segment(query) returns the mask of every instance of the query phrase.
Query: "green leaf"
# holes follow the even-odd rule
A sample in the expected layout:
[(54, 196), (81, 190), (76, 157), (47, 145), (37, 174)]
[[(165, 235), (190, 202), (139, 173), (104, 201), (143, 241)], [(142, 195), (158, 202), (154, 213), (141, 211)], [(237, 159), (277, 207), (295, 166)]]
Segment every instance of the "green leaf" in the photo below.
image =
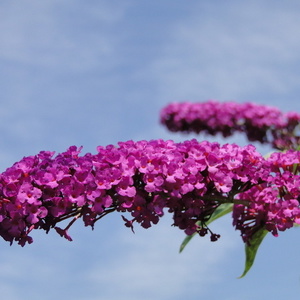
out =
[(297, 174), (297, 172), (299, 164), (293, 164), (293, 174)]
[(251, 268), (254, 262), (256, 255), (256, 254), (261, 243), (269, 231), (268, 232), (265, 228), (261, 228), (255, 233), (250, 241), (250, 245), (245, 244), (245, 256), (246, 254), (245, 266), (243, 274), (238, 278), (240, 278), (244, 277), (248, 272)]
[[(232, 211), (233, 205), (232, 203), (223, 203), (225, 204), (221, 204), (214, 212), (206, 223), (206, 225), (207, 225), (219, 218), (227, 214)], [(181, 245), (179, 250), (180, 254), (184, 249), (186, 246), (195, 235), (197, 235), (197, 233), (194, 233), (194, 234), (186, 236)]]
[(186, 246), (190, 241), (197, 233), (195, 233), (191, 235), (187, 235), (183, 241), (180, 246), (179, 252), (181, 253), (184, 249)]

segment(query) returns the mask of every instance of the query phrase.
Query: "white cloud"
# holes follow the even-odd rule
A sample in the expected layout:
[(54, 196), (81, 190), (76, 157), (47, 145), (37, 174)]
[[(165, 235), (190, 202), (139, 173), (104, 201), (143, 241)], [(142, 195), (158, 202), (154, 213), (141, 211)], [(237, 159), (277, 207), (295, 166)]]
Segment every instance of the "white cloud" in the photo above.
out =
[(97, 285), (101, 285), (101, 297), (104, 299), (119, 299), (121, 294), (123, 300), (137, 300), (142, 298), (146, 300), (155, 299), (181, 299), (184, 297), (193, 297), (196, 290), (199, 297), (206, 294), (206, 288), (212, 284), (219, 282), (223, 273), (221, 269), (222, 262), (228, 254), (236, 245), (237, 241), (229, 231), (222, 226), (215, 226), (214, 231), (224, 234), (220, 241), (213, 243), (209, 242), (209, 237), (204, 238), (196, 237), (194, 239), (180, 255), (178, 252), (179, 246), (184, 236), (183, 234), (179, 234), (178, 229), (170, 228), (171, 221), (167, 215), (158, 225), (160, 229), (138, 230), (136, 234), (130, 236), (121, 229), (115, 238), (118, 238), (112, 251), (112, 258), (109, 265), (104, 265), (96, 262), (92, 269), (88, 271), (86, 275), (93, 284), (93, 288), (98, 290)]
[[(300, 26), (300, 15), (299, 10), (292, 10), (283, 6), (269, 6), (268, 2), (232, 2), (221, 4), (219, 10), (213, 5), (206, 9), (207, 5), (200, 3), (191, 16), (175, 25), (164, 50), (164, 55), (160, 57), (153, 66), (154, 70), (161, 75), (161, 91), (163, 95), (183, 100), (187, 97), (204, 100), (211, 98), (216, 98), (228, 100), (251, 100), (262, 99), (265, 93), (283, 95), (298, 87), (299, 74), (292, 71), (300, 59), (300, 41), (295, 29)], [(251, 96), (256, 99), (249, 99)]]
[(18, 1), (11, 3), (1, 3), (0, 21), (0, 37), (2, 42), (2, 46), (0, 52), (1, 57), (9, 62), (24, 64), (31, 67), (45, 67), (50, 71), (60, 66), (62, 73), (66, 69), (74, 72), (90, 70), (98, 66), (104, 67), (108, 61), (112, 63), (111, 58), (116, 47), (116, 37), (108, 32), (119, 21), (123, 14), (126, 7), (125, 3), (115, 6), (111, 3), (104, 1), (96, 4), (91, 2), (83, 6), (81, 1), (32, 1), (28, 2)]

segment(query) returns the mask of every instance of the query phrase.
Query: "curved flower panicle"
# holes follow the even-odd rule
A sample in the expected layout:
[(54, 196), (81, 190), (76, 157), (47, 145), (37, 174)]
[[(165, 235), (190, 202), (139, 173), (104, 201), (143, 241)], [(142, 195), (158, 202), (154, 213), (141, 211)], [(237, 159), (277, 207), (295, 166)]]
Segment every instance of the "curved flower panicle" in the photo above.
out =
[[(32, 241), (28, 234), (34, 229), (43, 229), (47, 232), (52, 228), (70, 240), (68, 229), (77, 219), (82, 218), (86, 226), (94, 226), (95, 222), (113, 211), (131, 214), (132, 220), (127, 219), (126, 224), (140, 223), (145, 229), (157, 223), (166, 211), (173, 214), (174, 226), (177, 226), (188, 234), (210, 232), (214, 240), (218, 236), (207, 230), (205, 223), (220, 203), (240, 201), (235, 196), (253, 186), (267, 181), (271, 170), (265, 160), (252, 146), (240, 147), (234, 144), (227, 144), (222, 146), (217, 143), (201, 142), (194, 140), (177, 143), (172, 141), (152, 140), (153, 141), (122, 142), (117, 146), (97, 147), (98, 153), (80, 155), (81, 148), (72, 146), (65, 152), (54, 156), (53, 152), (41, 152), (34, 156), (24, 158), (0, 175), (0, 235), (9, 242), (17, 241), (21, 245)], [(57, 223), (72, 218), (68, 226), (64, 229), (57, 228)]]
[[(210, 231), (206, 224), (216, 209), (223, 203), (234, 203), (233, 220), (234, 226), (240, 231), (246, 243), (256, 229), (264, 227), (276, 235), (278, 230), (284, 230), (300, 220), (299, 199), (300, 177), (296, 175), (300, 159), (299, 152), (274, 153), (266, 160), (251, 145), (240, 147), (234, 144), (226, 144), (222, 146), (218, 143), (200, 142), (193, 140), (178, 143), (162, 140), (136, 141), (121, 142), (117, 146), (97, 147), (98, 153), (81, 155), (80, 148), (73, 146), (55, 157), (53, 152), (41, 152), (35, 156), (25, 157), (0, 175), (0, 235), (9, 242), (17, 241), (21, 245), (32, 242), (30, 232), (34, 229), (44, 229), (47, 233), (52, 227), (62, 236), (70, 240), (69, 229), (75, 221), (81, 218), (86, 226), (92, 226), (102, 217), (114, 211), (131, 215), (131, 220), (123, 216), (125, 225), (133, 229), (133, 224), (137, 223), (146, 228), (158, 223), (166, 211), (173, 215), (173, 224), (190, 235), (196, 232), (203, 236), (209, 233), (213, 242), (220, 236)], [(72, 219), (63, 230), (56, 225), (66, 219)]]
[(231, 136), (236, 132), (240, 132), (245, 133), (249, 141), (257, 141), (263, 143), (269, 143), (276, 149), (282, 150), (285, 149), (297, 149), (300, 141), (299, 125), (300, 123), (300, 114), (292, 112), (286, 113), (282, 113), (278, 108), (250, 103), (220, 102), (211, 100), (206, 102), (194, 103), (187, 102), (179, 103), (171, 103), (161, 110), (160, 122), (167, 127), (170, 131), (176, 132), (180, 131), (190, 133), (190, 132), (201, 133), (212, 135), (221, 134), (225, 137)]

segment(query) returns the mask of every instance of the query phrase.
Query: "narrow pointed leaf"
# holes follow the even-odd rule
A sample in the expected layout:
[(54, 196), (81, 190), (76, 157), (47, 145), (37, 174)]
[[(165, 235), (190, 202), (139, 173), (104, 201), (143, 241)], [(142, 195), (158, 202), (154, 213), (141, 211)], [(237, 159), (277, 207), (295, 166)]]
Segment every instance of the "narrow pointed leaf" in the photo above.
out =
[(238, 278), (240, 278), (244, 277), (248, 272), (251, 268), (253, 264), (259, 247), (261, 243), (269, 231), (263, 228), (262, 228), (255, 233), (250, 241), (250, 245), (245, 244), (245, 256), (246, 254), (245, 261), (245, 266), (243, 274)]
[[(233, 205), (232, 203), (224, 203), (219, 206), (212, 215), (210, 219), (206, 222), (207, 225), (211, 223), (217, 219), (227, 214), (232, 211)], [(195, 233), (191, 235), (187, 235), (183, 241), (180, 247), (179, 252), (182, 252), (186, 246), (190, 241), (197, 233)]]
[(187, 235), (184, 239), (180, 246), (179, 252), (181, 253), (184, 249), (186, 246), (190, 241), (197, 233), (195, 233), (191, 235)]

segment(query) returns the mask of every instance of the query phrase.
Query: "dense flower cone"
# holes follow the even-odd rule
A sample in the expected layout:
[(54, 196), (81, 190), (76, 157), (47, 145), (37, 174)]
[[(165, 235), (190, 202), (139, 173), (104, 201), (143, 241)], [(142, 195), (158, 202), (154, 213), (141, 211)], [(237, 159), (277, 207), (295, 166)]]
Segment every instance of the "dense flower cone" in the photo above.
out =
[(185, 132), (205, 133), (211, 135), (215, 135), (219, 133), (226, 137), (230, 136), (236, 132), (241, 132), (245, 134), (250, 141), (258, 141), (262, 143), (269, 143), (276, 149), (297, 149), (300, 143), (299, 129), (300, 119), (300, 114), (294, 113), (282, 113), (278, 108), (250, 103), (222, 102), (207, 101), (208, 102), (192, 103), (187, 102), (170, 104), (161, 111), (161, 123), (165, 125), (170, 131), (176, 132), (180, 131)]
[[(34, 229), (43, 229), (47, 232), (53, 227), (62, 236), (71, 240), (67, 230), (77, 219), (82, 218), (86, 226), (94, 226), (95, 222), (109, 213), (116, 211), (123, 213), (131, 213), (129, 219), (123, 216), (126, 226), (133, 228), (133, 222), (140, 223), (142, 227), (147, 228), (158, 222), (160, 217), (166, 212), (173, 214), (174, 225), (190, 234), (197, 232), (202, 236), (209, 233), (213, 242), (220, 235), (212, 233), (205, 223), (220, 204), (228, 202), (235, 204), (234, 215), (234, 224), (246, 241), (257, 228), (263, 226), (274, 233), (289, 227), (300, 218), (299, 203), (299, 179), (292, 168), (299, 163), (299, 156), (294, 152), (265, 160), (251, 145), (244, 147), (228, 144), (221, 146), (217, 143), (201, 142), (194, 140), (177, 143), (172, 141), (154, 140), (135, 142), (131, 141), (119, 143), (118, 146), (97, 147), (98, 153), (80, 155), (81, 148), (73, 146), (63, 153), (54, 156), (53, 152), (44, 151), (34, 156), (25, 157), (0, 175), (0, 235), (9, 242), (17, 241), (21, 245), (33, 242), (29, 234)], [(69, 224), (63, 229), (57, 226), (57, 223), (70, 218)]]

